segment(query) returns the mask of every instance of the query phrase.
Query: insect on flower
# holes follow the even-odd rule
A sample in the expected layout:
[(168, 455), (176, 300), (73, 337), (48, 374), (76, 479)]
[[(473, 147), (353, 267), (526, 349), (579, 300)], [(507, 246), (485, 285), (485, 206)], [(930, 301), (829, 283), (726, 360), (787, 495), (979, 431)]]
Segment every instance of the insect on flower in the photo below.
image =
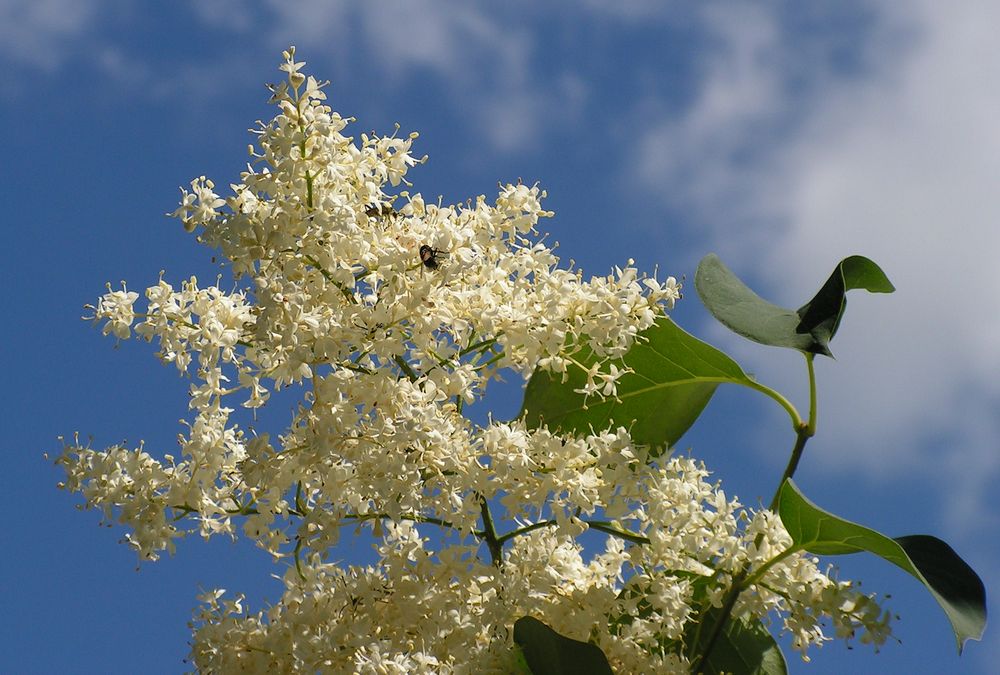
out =
[(447, 252), (434, 248), (426, 244), (420, 246), (419, 251), (419, 256), (422, 263), (427, 269), (437, 269), (441, 261), (439, 259), (447, 256)]
[(366, 215), (372, 218), (381, 217), (398, 214), (390, 204), (375, 204), (367, 207), (365, 211)]

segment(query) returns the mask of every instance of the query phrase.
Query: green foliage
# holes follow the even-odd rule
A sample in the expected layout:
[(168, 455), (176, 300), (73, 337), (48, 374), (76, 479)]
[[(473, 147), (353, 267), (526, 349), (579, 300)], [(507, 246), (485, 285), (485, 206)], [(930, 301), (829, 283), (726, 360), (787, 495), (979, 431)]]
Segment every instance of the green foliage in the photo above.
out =
[[(689, 334), (665, 317), (640, 336), (621, 362), (629, 371), (618, 380), (616, 397), (578, 394), (588, 380), (585, 371), (599, 360), (585, 344), (565, 377), (537, 370), (527, 385), (521, 414), (530, 429), (545, 425), (554, 431), (581, 434), (622, 426), (630, 429), (634, 441), (662, 450), (677, 441), (700, 415), (719, 384), (726, 382), (747, 386), (776, 399), (790, 414), (797, 437), (789, 464), (773, 503), (793, 541), (793, 546), (773, 559), (770, 565), (801, 551), (824, 555), (869, 552), (900, 567), (920, 581), (943, 608), (952, 625), (960, 654), (967, 639), (981, 639), (986, 621), (985, 589), (978, 575), (944, 542), (927, 534), (892, 538), (825, 512), (807, 499), (791, 480), (806, 442), (815, 430), (816, 406), (813, 354), (832, 356), (829, 346), (843, 318), (848, 290), (861, 289), (880, 294), (896, 290), (877, 264), (865, 257), (853, 256), (843, 259), (811, 300), (795, 311), (764, 301), (728, 269), (715, 254), (703, 258), (694, 279), (699, 296), (714, 317), (739, 335), (763, 344), (796, 349), (806, 354), (810, 381), (810, 409), (807, 422), (783, 396), (753, 380), (733, 358)], [(729, 617), (736, 596), (754, 582), (743, 569), (721, 608), (699, 601), (701, 620), (692, 625), (681, 643), (661, 645), (664, 649), (684, 649), (704, 673), (775, 675), (786, 673), (785, 658), (764, 624), (750, 623)], [(567, 639), (533, 618), (524, 617), (515, 624), (515, 638), (535, 674), (611, 672), (596, 646)], [(626, 624), (632, 617), (608, 617), (613, 626)]]
[[(620, 377), (617, 386), (617, 397), (585, 396), (573, 390), (582, 388), (587, 380), (581, 368), (570, 368), (564, 383), (560, 375), (537, 370), (528, 383), (521, 413), (530, 428), (546, 425), (552, 430), (580, 434), (622, 426), (629, 428), (634, 441), (661, 449), (676, 442), (696, 420), (720, 383), (727, 382), (753, 386), (753, 381), (736, 362), (719, 350), (685, 332), (666, 316), (643, 333), (623, 359), (624, 365), (634, 371)], [(585, 345), (575, 358), (584, 367), (590, 367), (598, 358)]]
[(605, 655), (596, 645), (571, 639), (558, 633), (542, 622), (532, 617), (526, 616), (518, 619), (514, 625), (514, 640), (521, 650), (533, 675), (612, 675), (612, 671)]
[(761, 344), (791, 348), (806, 352), (832, 356), (828, 346), (837, 331), (846, 306), (846, 291), (859, 288), (871, 292), (890, 293), (896, 290), (877, 264), (863, 256), (851, 256), (841, 261), (816, 295), (798, 310), (786, 309), (763, 300), (730, 271), (715, 254), (709, 254), (702, 259), (697, 270), (695, 281), (696, 289), (703, 303), (716, 319), (736, 333)]
[[(742, 675), (786, 675), (787, 666), (780, 648), (765, 626), (759, 621), (749, 622), (739, 619), (732, 619), (725, 622), (722, 632), (702, 665), (702, 672), (706, 675), (720, 675), (724, 673), (738, 673)], [(712, 608), (704, 614), (700, 625), (694, 626), (692, 632), (699, 628), (696, 635), (691, 636), (698, 653), (702, 653), (707, 644), (705, 627), (713, 626), (718, 620), (724, 620), (719, 609)]]
[(840, 518), (821, 509), (806, 498), (792, 480), (786, 480), (780, 490), (778, 512), (797, 549), (824, 555), (836, 555), (866, 551), (874, 554), (900, 567), (924, 584), (945, 612), (952, 625), (960, 653), (967, 639), (981, 639), (986, 621), (985, 588), (980, 578), (946, 543), (932, 536), (914, 535), (892, 539), (873, 530)]

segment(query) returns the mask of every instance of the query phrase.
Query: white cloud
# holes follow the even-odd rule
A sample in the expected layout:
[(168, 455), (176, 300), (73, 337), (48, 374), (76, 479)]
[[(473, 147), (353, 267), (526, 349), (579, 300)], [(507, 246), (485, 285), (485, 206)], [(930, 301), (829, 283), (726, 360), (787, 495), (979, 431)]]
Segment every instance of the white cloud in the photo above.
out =
[(98, 9), (97, 3), (89, 0), (0, 0), (0, 52), (4, 59), (20, 65), (49, 71), (62, 64), (73, 52), (78, 38), (90, 29)]
[[(1000, 277), (995, 271), (1000, 255), (1000, 94), (1000, 61), (995, 58), (995, 26), (1000, 25), (1000, 7), (994, 3), (924, 4), (883, 5), (866, 49), (866, 66), (860, 73), (840, 74), (830, 64), (801, 62), (773, 15), (759, 7), (735, 18), (720, 15), (710, 24), (723, 45), (706, 58), (701, 91), (683, 118), (654, 130), (641, 142), (645, 178), (651, 186), (670, 180), (677, 202), (694, 211), (733, 268), (758, 274), (778, 302), (794, 307), (823, 281), (838, 259), (855, 252), (867, 255), (882, 265), (898, 288), (896, 295), (865, 298), (863, 292), (852, 292), (844, 326), (833, 346), (839, 361), (822, 369), (824, 437), (831, 465), (878, 471), (918, 470), (933, 472), (965, 496), (949, 504), (954, 524), (980, 512), (986, 490), (1000, 472), (1000, 430), (996, 421), (1000, 389), (999, 311)], [(803, 96), (787, 83), (805, 74), (813, 87)]]
[(608, 2), (604, 0), (573, 0), (574, 2), (567, 11), (574, 9), (585, 8), (587, 12), (597, 16), (605, 16), (628, 22), (635, 22), (653, 20), (661, 20), (666, 17), (675, 16), (687, 9), (685, 5), (678, 3), (674, 6), (661, 0), (618, 0), (614, 2)]
[[(772, 5), (726, 2), (705, 4), (698, 14), (657, 11), (639, 2), (610, 17), (624, 20), (691, 22), (708, 34), (698, 72), (699, 94), (680, 117), (664, 114), (665, 122), (648, 130), (636, 147), (637, 172), (650, 188), (667, 188), (675, 201), (697, 214), (723, 255), (737, 269), (758, 271), (783, 303), (795, 305), (820, 284), (840, 257), (862, 252), (883, 265), (900, 290), (894, 296), (865, 298), (853, 292), (845, 325), (834, 347), (840, 361), (823, 369), (825, 443), (837, 446), (836, 464), (878, 472), (906, 468), (930, 471), (944, 460), (956, 478), (969, 452), (988, 478), (997, 470), (991, 458), (976, 452), (997, 437), (995, 428), (956, 418), (956, 410), (988, 417), (997, 392), (989, 375), (1000, 363), (992, 347), (992, 317), (975, 326), (970, 319), (995, 291), (990, 258), (1000, 251), (993, 236), (990, 188), (1000, 171), (996, 98), (984, 84), (998, 80), (989, 69), (991, 6), (875, 5), (860, 10), (867, 24), (863, 39), (823, 26), (808, 35)], [(544, 130), (546, 111), (554, 106), (569, 115), (589, 99), (587, 83), (566, 71), (556, 86), (535, 72), (543, 38), (537, 23), (544, 12), (490, 10), (455, 2), (376, 3), (349, 9), (323, 2), (304, 9), (275, 1), (273, 35), (280, 41), (295, 40), (305, 54), (324, 47), (347, 56), (364, 52), (391, 87), (423, 70), (436, 74), (449, 105), (471, 119), (470, 126), (484, 131), (495, 150), (518, 151), (535, 142)], [(952, 510), (965, 513), (974, 508), (985, 482), (979, 481)], [(658, 103), (652, 98), (635, 106), (644, 122)], [(930, 448), (927, 438), (949, 439), (948, 448)], [(850, 40), (851, 67), (837, 62)], [(592, 8), (583, 20), (598, 21), (604, 14)]]
[[(1000, 356), (998, 352), (1000, 279), (995, 272), (1000, 251), (1000, 91), (985, 84), (998, 81), (996, 61), (982, 56), (992, 52), (1000, 6), (928, 4), (924, 9), (919, 44), (891, 78), (881, 77), (876, 86), (846, 87), (829, 97), (828, 113), (809, 127), (782, 159), (785, 189), (789, 192), (789, 228), (768, 259), (806, 261), (805, 253), (820, 252), (832, 257), (860, 250), (883, 262), (900, 291), (895, 296), (867, 304), (854, 341), (846, 346), (843, 366), (832, 383), (840, 393), (834, 414), (851, 421), (848, 447), (857, 447), (857, 460), (876, 465), (910, 458), (907, 445), (895, 447), (894, 439), (913, 442), (921, 432), (934, 434), (937, 442), (924, 460), (929, 468), (946, 469), (943, 477), (964, 499), (950, 505), (957, 522), (979, 513), (975, 500), (996, 477), (1000, 464), (997, 406), (1000, 395)], [(888, 451), (874, 452), (859, 443), (868, 437)], [(791, 271), (795, 282), (809, 273), (805, 264)], [(879, 337), (879, 343), (864, 345), (861, 330)], [(868, 386), (852, 391), (851, 381), (862, 381), (868, 373)]]
[[(357, 68), (362, 56), (373, 86), (388, 90), (416, 76), (441, 90), (444, 106), (461, 112), (495, 150), (510, 152), (531, 148), (555, 122), (568, 126), (592, 96), (590, 79), (575, 73), (570, 62), (543, 27), (551, 18), (571, 27), (608, 22), (691, 25), (708, 37), (698, 45), (697, 96), (679, 117), (654, 98), (635, 102), (635, 115), (624, 125), (641, 131), (632, 156), (645, 198), (666, 192), (697, 219), (722, 255), (736, 270), (757, 272), (779, 302), (793, 306), (821, 283), (839, 257), (860, 252), (882, 264), (899, 289), (894, 296), (867, 298), (857, 291), (834, 349), (840, 361), (824, 369), (824, 420), (850, 420), (850, 424), (826, 424), (827, 440), (841, 447), (836, 462), (876, 470), (935, 467), (944, 459), (956, 481), (973, 456), (981, 469), (964, 494), (977, 496), (999, 471), (997, 453), (983, 454), (980, 449), (1000, 444), (993, 420), (1000, 380), (999, 315), (993, 311), (1000, 284), (993, 271), (1000, 248), (1000, 122), (1000, 61), (994, 57), (993, 27), (1000, 24), (1000, 6), (990, 3), (871, 4), (868, 33), (850, 49), (861, 66), (846, 70), (835, 63), (836, 39), (822, 33), (804, 34), (773, 4), (710, 2), (693, 11), (639, 1), (605, 9), (581, 4), (577, 14), (563, 20), (564, 4), (542, 9), (525, 3), (501, 8), (457, 2), (419, 0), (352, 5), (315, 0), (295, 3), (272, 0), (266, 16), (259, 8), (245, 15), (193, 7), (200, 22), (241, 32), (253, 26), (276, 51), (294, 42), (305, 60), (333, 57), (333, 69)], [(69, 57), (74, 41), (92, 40), (98, 4), (81, 0), (0, 1), (0, 50), (42, 68), (55, 68)], [(157, 83), (147, 89), (154, 96), (184, 90), (193, 100), (206, 100), (223, 83), (242, 86), (258, 78), (243, 66), (244, 51), (235, 48), (210, 63), (173, 64), (174, 77), (163, 77), (122, 49), (92, 45), (88, 56), (117, 81)], [(946, 446), (914, 451), (929, 436), (949, 440)], [(650, 111), (658, 107), (665, 122), (649, 128)], [(621, 77), (634, 77), (625, 63)]]
[(695, 100), (682, 115), (650, 115), (649, 108), (656, 108), (655, 101), (647, 103), (640, 112), (643, 118), (658, 117), (664, 121), (648, 129), (637, 146), (636, 175), (651, 187), (667, 185), (674, 200), (697, 207), (712, 204), (720, 192), (747, 191), (752, 177), (741, 170), (733, 161), (737, 154), (758, 144), (757, 130), (774, 120), (784, 104), (781, 88), (783, 72), (775, 66), (780, 35), (774, 14), (759, 6), (737, 5), (710, 8), (705, 11), (704, 21), (711, 37), (706, 49), (710, 55), (698, 64), (700, 89)]
[[(116, 12), (114, 3), (98, 3), (91, 0), (0, 0), (0, 55), (12, 62), (54, 71), (75, 59), (96, 67), (113, 82), (157, 95), (190, 86), (210, 99), (248, 81), (247, 57), (251, 50), (270, 49), (274, 54), (294, 43), (313, 71), (356, 87), (369, 87), (384, 99), (403, 87), (415, 84), (441, 93), (440, 108), (459, 112), (492, 150), (510, 153), (534, 147), (551, 127), (571, 125), (589, 96), (587, 83), (566, 60), (570, 50), (563, 49), (540, 72), (540, 53), (550, 51), (541, 23), (564, 19), (574, 7), (566, 5), (536, 6), (529, 3), (487, 6), (453, 0), (401, 0), (355, 4), (310, 0), (293, 3), (277, 0), (250, 6), (229, 0), (218, 3), (191, 2), (161, 11), (186, 22), (191, 33), (209, 29), (223, 46), (212, 58), (189, 62), (174, 58), (167, 71), (151, 58), (152, 54), (123, 43), (119, 36), (139, 16), (133, 11)], [(609, 16), (628, 22), (652, 18), (650, 3), (627, 3)], [(12, 71), (7, 89), (28, 86), (19, 71)], [(587, 12), (579, 9), (568, 22), (589, 21)], [(117, 30), (100, 34), (113, 20)]]
[(524, 20), (523, 7), (510, 9), (459, 2), (416, 0), (403, 2), (365, 3), (349, 8), (324, 2), (291, 5), (276, 0), (269, 5), (275, 17), (271, 31), (276, 44), (295, 43), (303, 54), (317, 54), (324, 50), (334, 56), (334, 65), (357, 64), (359, 55), (364, 55), (366, 66), (374, 66), (379, 80), (373, 86), (388, 90), (415, 76), (424, 78), (429, 86), (440, 86), (449, 107), (462, 113), (496, 150), (510, 152), (532, 147), (543, 131), (546, 111), (557, 109), (570, 118), (586, 98), (586, 90), (581, 81), (568, 72), (556, 78), (556, 85), (536, 74), (539, 31)]
[[(227, 29), (234, 32), (243, 33), (249, 32), (253, 28), (254, 12), (241, 0), (212, 0), (208, 2), (194, 0), (188, 3), (188, 7), (201, 21), (214, 26)], [(326, 3), (332, 7), (333, 3)]]

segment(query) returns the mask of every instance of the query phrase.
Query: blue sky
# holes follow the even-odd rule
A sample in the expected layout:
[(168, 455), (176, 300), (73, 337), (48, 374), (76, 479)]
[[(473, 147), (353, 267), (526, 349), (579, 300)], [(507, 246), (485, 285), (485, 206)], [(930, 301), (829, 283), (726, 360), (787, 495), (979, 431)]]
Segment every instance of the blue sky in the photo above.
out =
[[(775, 303), (796, 307), (811, 296), (841, 258), (858, 252), (877, 261), (899, 289), (893, 296), (853, 295), (831, 360), (818, 364), (821, 424), (798, 473), (799, 484), (820, 506), (894, 536), (922, 532), (946, 539), (994, 589), (1000, 579), (1000, 414), (1000, 279), (995, 272), (1000, 246), (1000, 54), (994, 45), (1000, 6), (991, 2), (939, 3), (818, 2), (793, 10), (785, 3), (552, 2), (542, 3), (381, 2), (131, 3), (121, 0), (0, 0), (0, 126), (5, 154), (0, 173), (6, 244), (3, 248), (5, 456), (11, 459), (3, 493), (7, 553), (2, 562), (4, 668), (8, 672), (172, 673), (185, 670), (190, 612), (198, 591), (219, 586), (247, 594), (256, 609), (279, 592), (270, 574), (284, 571), (247, 545), (188, 540), (173, 558), (140, 567), (118, 528), (99, 528), (99, 514), (74, 511), (77, 499), (54, 488), (61, 475), (41, 457), (59, 450), (57, 437), (78, 431), (102, 447), (125, 439), (170, 453), (186, 413), (186, 385), (141, 342), (115, 344), (78, 318), (109, 281), (142, 289), (158, 278), (215, 277), (210, 255), (164, 213), (175, 208), (179, 186), (204, 173), (223, 186), (237, 178), (255, 120), (270, 117), (264, 81), (277, 81), (280, 50), (294, 43), (313, 74), (332, 81), (329, 102), (363, 129), (420, 131), (417, 152), (431, 159), (409, 175), (421, 193), (454, 201), (495, 192), (497, 181), (540, 181), (557, 216), (544, 223), (564, 258), (597, 275), (631, 257), (641, 267), (688, 278), (688, 292), (673, 315), (685, 328), (726, 348), (760, 379), (805, 403), (801, 358), (739, 341), (711, 323), (690, 284), (698, 258), (713, 250)], [(807, 666), (788, 654), (792, 673), (989, 673), (1000, 658), (1000, 639), (990, 630), (959, 659), (944, 615), (915, 580), (872, 559), (836, 559), (844, 578), (861, 578), (869, 590), (891, 594), (899, 639), (879, 653), (830, 643)], [(749, 392), (721, 390), (700, 424), (683, 440), (744, 503), (767, 502), (793, 441), (779, 409)], [(517, 410), (514, 388), (495, 400), (501, 413)]]

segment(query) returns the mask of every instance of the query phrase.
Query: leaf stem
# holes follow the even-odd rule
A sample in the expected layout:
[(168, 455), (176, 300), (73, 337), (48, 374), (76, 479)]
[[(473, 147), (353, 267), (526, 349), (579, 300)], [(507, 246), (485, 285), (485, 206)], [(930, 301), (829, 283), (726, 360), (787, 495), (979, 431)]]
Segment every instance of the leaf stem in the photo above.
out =
[(411, 382), (415, 382), (420, 377), (409, 364), (399, 355), (395, 355), (393, 358), (394, 362), (399, 366), (401, 370)]
[(584, 519), (581, 522), (587, 523), (588, 527), (620, 538), (636, 544), (649, 544), (650, 540), (646, 537), (618, 529), (611, 525), (611, 523), (599, 521), (592, 521)]
[[(816, 382), (813, 359), (815, 355), (804, 352), (809, 380), (810, 402), (808, 421), (802, 421), (795, 411), (793, 418), (796, 434), (796, 440), (790, 458), (769, 506), (769, 510), (776, 511), (782, 486), (796, 471), (806, 443), (815, 434), (817, 419), (817, 405)], [(768, 562), (747, 581), (748, 568), (747, 564), (734, 576), (733, 583), (724, 600), (717, 620), (702, 652), (693, 665), (692, 672), (698, 672), (710, 653), (730, 616), (733, 607), (740, 593), (747, 587), (760, 578), (765, 570), (796, 551), (791, 548)], [(765, 535), (761, 533), (756, 537), (755, 545), (759, 545)], [(782, 401), (787, 399), (773, 391), (775, 400)], [(760, 391), (769, 395), (771, 390), (761, 385)], [(794, 407), (789, 403), (785, 410), (794, 411)]]
[(356, 304), (357, 300), (352, 292), (341, 283), (334, 278), (331, 273), (324, 269), (315, 257), (308, 254), (302, 254), (303, 259), (307, 261), (311, 265), (320, 272), (325, 279), (339, 289), (346, 299), (350, 302)]
[[(724, 598), (719, 611), (719, 615), (709, 635), (704, 648), (691, 665), (690, 672), (695, 673), (700, 673), (704, 664), (727, 622), (738, 597), (743, 588), (743, 582), (747, 575), (747, 570), (744, 566), (733, 578), (732, 585)], [(696, 642), (691, 646), (697, 646)]]
[(817, 394), (816, 381), (814, 367), (814, 354), (805, 351), (804, 356), (806, 360), (809, 383), (810, 406), (809, 411), (809, 419), (808, 423), (810, 436), (815, 435), (817, 424)]
[(769, 507), (770, 511), (775, 511), (777, 507), (781, 489), (786, 480), (792, 478), (799, 464), (806, 443), (815, 433), (817, 422), (817, 404), (816, 383), (813, 359), (813, 354), (805, 353), (809, 381), (810, 403), (808, 422), (799, 422), (796, 428), (796, 441), (789, 459), (788, 463), (775, 491)]
[(501, 569), (503, 562), (503, 545), (496, 532), (490, 511), (488, 502), (484, 496), (480, 495), (481, 510), (483, 523), (483, 538), (486, 542), (491, 556), (491, 560), (494, 566)]
[[(797, 430), (804, 423), (798, 411), (792, 403), (780, 393), (773, 389), (751, 379), (745, 382), (735, 382), (741, 384), (764, 394), (776, 401), (782, 408), (784, 408), (791, 418), (793, 428)], [(733, 380), (721, 380), (731, 382)]]
[[(616, 528), (608, 521), (598, 521), (581, 519), (581, 522), (587, 524), (589, 528), (600, 531), (636, 544), (646, 545), (651, 542), (647, 537)], [(498, 538), (499, 543), (502, 545), (515, 537), (525, 534), (534, 530), (557, 525), (559, 523), (555, 519), (551, 519), (531, 524), (510, 532)]]
[(498, 538), (498, 542), (502, 545), (513, 538), (530, 532), (534, 530), (556, 525), (558, 521), (552, 520), (547, 520), (531, 524), (508, 533)]
[(301, 550), (305, 541), (300, 537), (296, 537), (297, 541), (294, 550), (294, 558), (295, 568), (300, 580), (305, 581), (305, 576), (301, 567)]
[(802, 424), (797, 431), (796, 441), (783, 474), (780, 480), (768, 508), (773, 511), (777, 508), (781, 487), (787, 479), (791, 478), (797, 469), (800, 460), (804, 450), (805, 445), (811, 435), (808, 428), (808, 424)]
[(783, 561), (794, 554), (800, 552), (801, 548), (797, 546), (793, 546), (783, 551), (766, 562), (762, 565), (751, 575), (744, 582), (747, 587), (758, 583), (769, 569), (775, 565)]
[[(445, 520), (433, 517), (409, 514), (401, 514), (397, 517), (401, 520), (406, 520), (418, 523), (423, 523), (436, 525), (443, 528), (456, 529), (453, 524)], [(390, 515), (383, 513), (369, 513), (367, 514), (344, 514), (343, 518), (362, 522), (370, 520), (381, 519), (391, 519)], [(480, 533), (474, 533), (478, 536)]]

